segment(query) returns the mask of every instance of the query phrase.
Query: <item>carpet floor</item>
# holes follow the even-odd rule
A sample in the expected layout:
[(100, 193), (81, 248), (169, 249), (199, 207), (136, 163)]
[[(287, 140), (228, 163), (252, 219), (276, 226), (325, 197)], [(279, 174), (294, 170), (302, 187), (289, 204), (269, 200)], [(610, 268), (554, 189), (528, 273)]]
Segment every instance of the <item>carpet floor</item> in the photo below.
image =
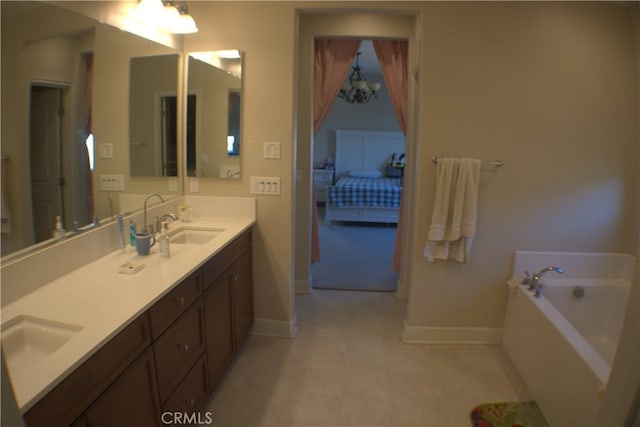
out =
[(319, 219), (320, 261), (311, 267), (311, 273), (313, 280), (313, 288), (370, 291), (395, 291), (397, 287), (398, 274), (392, 270), (393, 253), (396, 231), (396, 227), (391, 225), (372, 223), (333, 222), (329, 225), (324, 222), (323, 212), (319, 209)]

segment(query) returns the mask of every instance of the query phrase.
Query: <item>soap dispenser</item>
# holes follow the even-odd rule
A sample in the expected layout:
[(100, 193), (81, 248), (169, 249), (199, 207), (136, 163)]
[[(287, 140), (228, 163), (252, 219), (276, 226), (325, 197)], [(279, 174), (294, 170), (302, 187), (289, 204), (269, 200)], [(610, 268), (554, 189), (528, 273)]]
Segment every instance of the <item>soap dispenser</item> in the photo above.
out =
[(160, 235), (158, 239), (160, 256), (163, 257), (170, 257), (170, 243), (168, 233), (168, 224), (165, 220), (162, 224)]
[(56, 223), (55, 228), (53, 232), (53, 238), (56, 239), (64, 237), (66, 235), (66, 231), (64, 230), (60, 216), (56, 216)]

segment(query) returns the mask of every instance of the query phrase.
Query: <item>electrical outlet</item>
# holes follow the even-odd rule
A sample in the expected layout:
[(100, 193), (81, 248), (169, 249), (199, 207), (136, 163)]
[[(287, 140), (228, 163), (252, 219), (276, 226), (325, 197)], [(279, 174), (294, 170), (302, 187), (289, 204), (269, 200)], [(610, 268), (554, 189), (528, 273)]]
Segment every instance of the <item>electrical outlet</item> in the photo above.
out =
[(250, 176), (250, 190), (252, 194), (279, 195), (280, 195), (280, 177), (258, 177)]

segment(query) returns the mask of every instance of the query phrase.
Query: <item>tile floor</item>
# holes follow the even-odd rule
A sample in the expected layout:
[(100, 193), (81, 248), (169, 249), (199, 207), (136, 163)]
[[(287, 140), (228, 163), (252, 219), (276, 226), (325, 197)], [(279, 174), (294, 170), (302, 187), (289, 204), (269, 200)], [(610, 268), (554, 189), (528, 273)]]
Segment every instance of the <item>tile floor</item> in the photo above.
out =
[(213, 426), (272, 426), (277, 427), (296, 426), (390, 426), (470, 427), (469, 411), (477, 404), (498, 401), (524, 400), (529, 398), (528, 391), (500, 346), (484, 345), (410, 345), (402, 343), (401, 334), (406, 304), (391, 293), (314, 290), (312, 294), (296, 296), (299, 331), (294, 339), (252, 336), (223, 381), (208, 409), (213, 413)]

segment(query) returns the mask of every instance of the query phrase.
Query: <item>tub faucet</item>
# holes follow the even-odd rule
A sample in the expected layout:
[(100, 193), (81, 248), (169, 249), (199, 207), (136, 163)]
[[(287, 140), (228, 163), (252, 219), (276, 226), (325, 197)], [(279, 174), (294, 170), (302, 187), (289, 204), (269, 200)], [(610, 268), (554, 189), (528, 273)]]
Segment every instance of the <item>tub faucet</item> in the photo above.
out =
[(542, 269), (536, 273), (531, 276), (525, 270), (527, 277), (523, 283), (529, 285), (527, 289), (534, 292), (536, 297), (540, 297), (542, 289), (545, 286), (540, 283), (540, 280), (545, 273), (549, 271), (554, 271), (558, 273), (563, 273), (564, 271), (562, 268), (554, 266), (549, 266)]

